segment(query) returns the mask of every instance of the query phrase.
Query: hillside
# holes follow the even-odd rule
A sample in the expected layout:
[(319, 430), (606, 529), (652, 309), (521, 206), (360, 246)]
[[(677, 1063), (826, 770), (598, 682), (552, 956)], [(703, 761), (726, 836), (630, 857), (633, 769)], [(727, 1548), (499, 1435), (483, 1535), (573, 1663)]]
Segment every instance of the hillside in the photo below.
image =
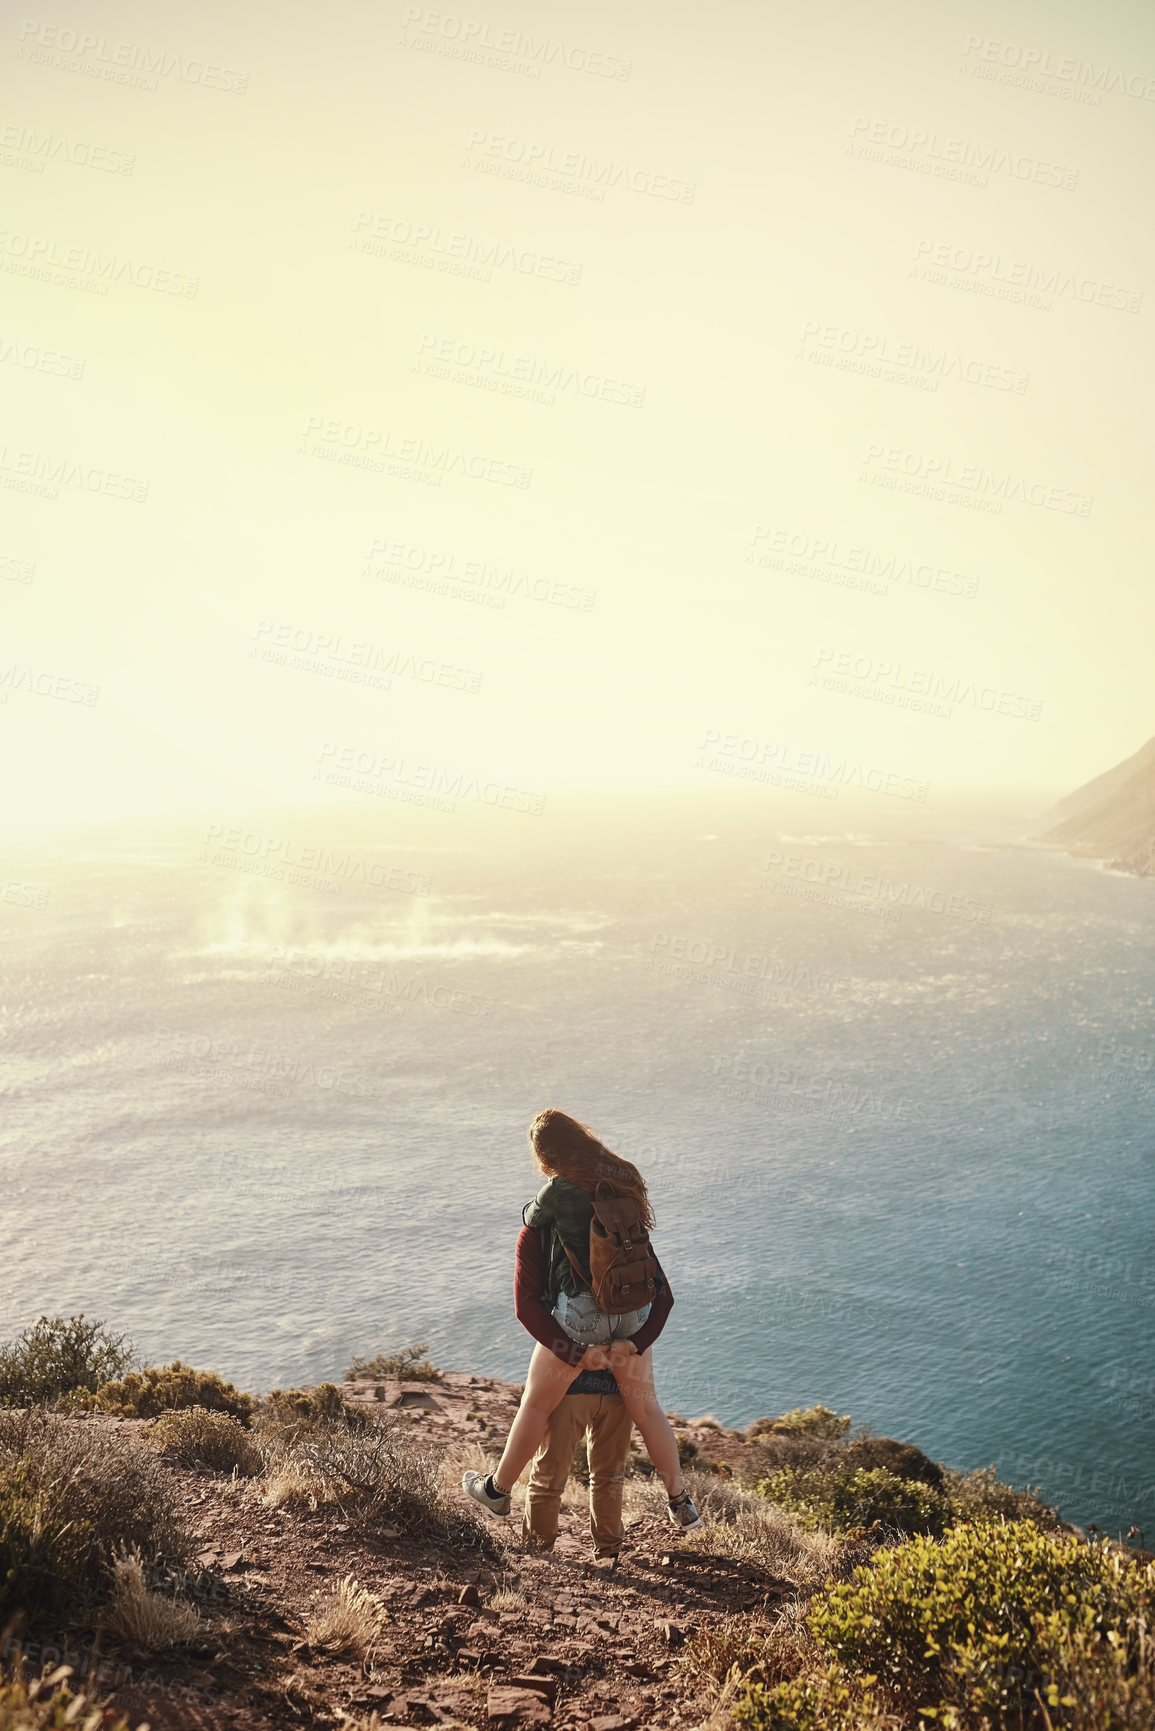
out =
[[(456, 1537), (362, 1521), (335, 1502), (313, 1506), (290, 1485), (169, 1462), (165, 1465), (196, 1546), (184, 1589), (212, 1632), (206, 1644), (159, 1650), (35, 1618), (2, 1655), (9, 1665), (22, 1652), (31, 1674), (61, 1659), (74, 1666), (75, 1685), (112, 1699), (134, 1728), (145, 1718), (152, 1731), (230, 1726), (256, 1731), (303, 1724), (588, 1727), (598, 1731), (697, 1724), (710, 1707), (709, 1679), (686, 1644), (726, 1629), (738, 1612), (747, 1628), (766, 1624), (821, 1573), (816, 1561), (830, 1548), (805, 1536), (758, 1558), (697, 1547), (666, 1520), (660, 1487), (642, 1472), (627, 1479), (627, 1550), (614, 1569), (591, 1561), (585, 1488), (571, 1479), (552, 1557), (528, 1555), (518, 1545), (519, 1520), (478, 1521), (491, 1544), (486, 1551)], [(447, 1463), (446, 1486), (456, 1483), (463, 1465), (480, 1465), (517, 1410), (521, 1388), (470, 1374), (446, 1372), (435, 1382), (347, 1381), (340, 1391), (351, 1406)], [(385, 1626), (366, 1654), (309, 1637), (310, 1621), (349, 1574), (385, 1608)], [(733, 1462), (731, 1473), (759, 1453), (741, 1433), (724, 1431), (711, 1421), (679, 1428), (687, 1454)], [(125, 1438), (140, 1436), (143, 1421), (92, 1414), (64, 1420), (69, 1427)], [(726, 1474), (711, 1466), (710, 1477), (724, 1496)]]
[[(116, 1415), (125, 1390), (140, 1402), (150, 1373), (103, 1385), (116, 1402), (102, 1411), (0, 1404), (0, 1731), (83, 1724), (85, 1731), (264, 1731), (303, 1726), (374, 1731), (393, 1725), (588, 1731), (732, 1731), (739, 1721), (754, 1731), (917, 1731), (933, 1694), (957, 1731), (981, 1731), (992, 1664), (1010, 1680), (1006, 1706), (1028, 1731), (1100, 1731), (1108, 1724), (1155, 1731), (1155, 1694), (1134, 1617), (1155, 1590), (1149, 1556), (1074, 1530), (1032, 1493), (999, 1484), (992, 1472), (953, 1473), (910, 1444), (876, 1436), (822, 1406), (756, 1421), (743, 1431), (669, 1414), (704, 1526), (687, 1534), (672, 1528), (646, 1456), (632, 1447), (624, 1484), (625, 1549), (614, 1563), (592, 1560), (579, 1448), (551, 1556), (522, 1549), (518, 1518), (491, 1522), (460, 1495), (460, 1471), (492, 1458), (523, 1391), (490, 1378), (421, 1366), (404, 1353), (413, 1378), (384, 1369), (253, 1401), (210, 1374), (167, 1368), (242, 1409), (241, 1419), (196, 1404), (148, 1419)], [(854, 1629), (895, 1644), (882, 1698), (875, 1695), (880, 1659), (829, 1671), (833, 1650), (821, 1651), (800, 1621), (835, 1582), (853, 1579), (870, 1598)], [(1109, 1617), (1114, 1645), (1073, 1665), (1062, 1626), (1017, 1617), (1026, 1592), (1036, 1606)], [(993, 1631), (991, 1651), (975, 1649), (973, 1677), (931, 1662), (972, 1593)], [(30, 1717), (20, 1698), (31, 1680), (63, 1663), (88, 1700), (111, 1700), (107, 1714), (78, 1720), (78, 1701)], [(1092, 1690), (1091, 1718), (1045, 1720), (1015, 1678)], [(909, 1575), (926, 1624), (878, 1623), (901, 1572)]]
[(1072, 854), (1104, 860), (1111, 868), (1139, 875), (1155, 875), (1155, 737), (1131, 757), (1083, 785), (1060, 801), (1045, 816), (1052, 823), (1039, 839), (1062, 846)]

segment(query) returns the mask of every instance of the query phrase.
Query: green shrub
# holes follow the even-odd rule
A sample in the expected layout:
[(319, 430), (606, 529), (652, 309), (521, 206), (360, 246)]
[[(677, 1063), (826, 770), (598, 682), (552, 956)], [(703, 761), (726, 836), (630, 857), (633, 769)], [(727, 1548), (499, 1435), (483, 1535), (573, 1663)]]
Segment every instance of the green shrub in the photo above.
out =
[(805, 1409), (793, 1409), (775, 1419), (761, 1417), (748, 1427), (747, 1435), (752, 1439), (768, 1434), (772, 1435), (793, 1432), (831, 1441), (841, 1438), (850, 1429), (851, 1419), (849, 1415), (840, 1416), (824, 1405), (818, 1404)]
[(885, 1437), (867, 1436), (858, 1438), (844, 1445), (840, 1452), (840, 1464), (848, 1467), (874, 1469), (882, 1466), (900, 1478), (920, 1481), (942, 1490), (944, 1483), (944, 1469), (916, 1446)]
[(85, 1404), (93, 1410), (128, 1418), (154, 1418), (168, 1411), (196, 1407), (228, 1414), (248, 1426), (255, 1405), (252, 1396), (241, 1392), (214, 1372), (196, 1370), (177, 1360), (164, 1367), (148, 1367), (138, 1372), (129, 1372), (121, 1380), (105, 1382)]
[(180, 1566), (190, 1556), (190, 1541), (179, 1521), (171, 1476), (159, 1460), (134, 1437), (115, 1434), (36, 1408), (23, 1412), (0, 1411), (0, 1611), (19, 1606), (28, 1612), (68, 1609), (96, 1602), (110, 1587), (112, 1558), (121, 1547), (136, 1546), (147, 1559)]
[(902, 1533), (941, 1533), (949, 1518), (949, 1505), (943, 1493), (920, 1481), (902, 1478), (885, 1468), (838, 1468), (803, 1470), (787, 1467), (758, 1482), (757, 1492), (776, 1503), (805, 1528), (841, 1532), (874, 1526)]
[(924, 1536), (879, 1553), (847, 1582), (830, 1587), (813, 1604), (807, 1622), (816, 1639), (848, 1672), (874, 1676), (899, 1701), (996, 1715), (996, 1724), (1034, 1705), (1034, 1691), (1052, 1696), (1073, 1663), (1134, 1639), (1132, 1626), (1155, 1594), (1155, 1565), (1144, 1566), (1071, 1535), (1048, 1535), (1030, 1523), (954, 1527), (939, 1544)]
[(160, 1453), (185, 1465), (229, 1472), (235, 1469), (243, 1476), (253, 1476), (263, 1469), (263, 1457), (247, 1431), (236, 1419), (228, 1414), (199, 1407), (189, 1407), (163, 1414), (148, 1425), (143, 1433), (146, 1441)]
[(996, 1479), (994, 1465), (964, 1473), (949, 1468), (945, 1470), (943, 1488), (949, 1500), (953, 1521), (1031, 1521), (1045, 1530), (1057, 1529), (1060, 1523), (1058, 1514), (1031, 1489), (1016, 1490)]
[(939, 1543), (924, 1535), (878, 1553), (845, 1583), (829, 1586), (813, 1600), (807, 1622), (818, 1656), (802, 1676), (769, 1685), (755, 1672), (732, 1711), (735, 1722), (767, 1731), (1021, 1731), (1148, 1731), (1155, 1729), (1153, 1642), (1145, 1625), (1155, 1593), (1155, 1568), (1068, 1535), (1045, 1534), (1031, 1522), (953, 1527)]
[(109, 1335), (101, 1322), (86, 1322), (82, 1312), (69, 1318), (41, 1316), (33, 1327), (23, 1332), (14, 1343), (0, 1349), (0, 1407), (25, 1407), (56, 1402), (82, 1391), (93, 1392), (104, 1383), (121, 1375), (135, 1354), (124, 1338)]
[(365, 1430), (379, 1422), (361, 1407), (346, 1401), (339, 1386), (326, 1382), (311, 1389), (272, 1390), (260, 1405), (255, 1420), (255, 1427), (265, 1439), (273, 1444), (328, 1431), (338, 1424), (350, 1429)]
[(421, 1381), (440, 1381), (444, 1373), (427, 1360), (427, 1344), (414, 1344), (388, 1355), (379, 1354), (369, 1361), (356, 1356), (344, 1375), (344, 1381), (385, 1377)]
[(873, 1692), (850, 1684), (836, 1665), (809, 1675), (787, 1680), (772, 1686), (752, 1681), (731, 1709), (734, 1722), (764, 1731), (874, 1731), (892, 1731), (897, 1722), (889, 1715), (881, 1715)]

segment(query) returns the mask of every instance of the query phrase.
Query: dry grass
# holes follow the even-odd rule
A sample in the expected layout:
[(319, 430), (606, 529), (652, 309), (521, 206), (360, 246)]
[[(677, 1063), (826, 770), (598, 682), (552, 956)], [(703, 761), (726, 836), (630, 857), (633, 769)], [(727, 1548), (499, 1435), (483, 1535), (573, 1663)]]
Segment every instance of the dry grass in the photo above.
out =
[[(63, 1663), (46, 1676), (27, 1681), (21, 1673), (9, 1679), (0, 1677), (0, 1731), (57, 1731), (61, 1727), (69, 1727), (71, 1731), (131, 1731), (128, 1719), (122, 1716), (113, 1716), (83, 1693), (75, 1693), (66, 1685), (74, 1668)], [(140, 1731), (149, 1731), (146, 1723)]]
[(480, 1514), (461, 1494), (459, 1477), (452, 1489), (436, 1456), (416, 1442), (403, 1427), (387, 1422), (350, 1426), (338, 1420), (321, 1431), (308, 1433), (266, 1449), (267, 1472), (259, 1493), (266, 1506), (296, 1503), (313, 1508), (335, 1504), (345, 1515), (368, 1523), (394, 1526), (411, 1535), (496, 1557), (499, 1547)]
[(487, 1608), (500, 1612), (505, 1611), (523, 1613), (529, 1610), (529, 1602), (526, 1596), (520, 1589), (503, 1587), (493, 1594), (487, 1602)]
[[(648, 1476), (626, 1474), (623, 1487), (623, 1518), (627, 1524), (634, 1520), (664, 1516), (668, 1503), (664, 1486), (656, 1474)], [(675, 1530), (671, 1527), (672, 1537)]]
[[(491, 1451), (479, 1440), (465, 1442), (447, 1450), (441, 1458), (439, 1473), (440, 1482), (448, 1493), (460, 1495), (462, 1475), (468, 1470), (475, 1470), (487, 1475), (496, 1469), (499, 1457)], [(529, 1477), (531, 1465), (527, 1465), (514, 1483), (513, 1490), (524, 1489)]]
[(102, 1620), (111, 1632), (151, 1652), (177, 1645), (199, 1643), (207, 1628), (193, 1607), (152, 1591), (147, 1585), (142, 1558), (135, 1548), (113, 1559), (113, 1594)]
[(94, 1603), (106, 1592), (113, 1554), (131, 1547), (174, 1568), (188, 1563), (194, 1547), (176, 1505), (172, 1473), (140, 1440), (37, 1409), (0, 1412), (0, 1528), (5, 1566), (0, 1567), (0, 1613), (9, 1601), (27, 1613)]
[(315, 1512), (318, 1504), (314, 1480), (294, 1466), (291, 1461), (281, 1461), (268, 1468), (258, 1484), (258, 1500), (267, 1507), (274, 1508), (287, 1504), (307, 1507), (311, 1511)]
[(755, 1613), (741, 1612), (696, 1632), (676, 1662), (676, 1668), (700, 1691), (719, 1718), (709, 1722), (731, 1725), (728, 1709), (751, 1676), (768, 1684), (798, 1674), (805, 1662), (805, 1633), (798, 1621), (800, 1607), (792, 1606), (787, 1613), (773, 1620)]
[(753, 1565), (770, 1576), (802, 1589), (814, 1587), (837, 1569), (844, 1546), (839, 1539), (823, 1532), (808, 1532), (795, 1525), (784, 1512), (761, 1497), (715, 1477), (691, 1472), (686, 1477), (687, 1488), (703, 1519), (703, 1525), (685, 1534), (683, 1544), (689, 1548), (733, 1558)]
[(312, 1648), (325, 1648), (334, 1652), (350, 1652), (363, 1660), (371, 1651), (387, 1614), (385, 1606), (377, 1596), (359, 1585), (350, 1574), (339, 1583), (329, 1602), (309, 1618), (304, 1629), (305, 1638)]

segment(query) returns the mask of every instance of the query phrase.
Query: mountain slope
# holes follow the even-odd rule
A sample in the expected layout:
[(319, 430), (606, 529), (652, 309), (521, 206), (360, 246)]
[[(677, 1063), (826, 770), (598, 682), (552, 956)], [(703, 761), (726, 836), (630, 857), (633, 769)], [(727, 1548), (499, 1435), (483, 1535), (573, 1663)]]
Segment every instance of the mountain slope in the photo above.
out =
[(1151, 740), (1136, 754), (1067, 795), (1046, 816), (1061, 819), (1040, 838), (1064, 847), (1071, 853), (1106, 860), (1113, 868), (1141, 875), (1155, 875), (1155, 739)]

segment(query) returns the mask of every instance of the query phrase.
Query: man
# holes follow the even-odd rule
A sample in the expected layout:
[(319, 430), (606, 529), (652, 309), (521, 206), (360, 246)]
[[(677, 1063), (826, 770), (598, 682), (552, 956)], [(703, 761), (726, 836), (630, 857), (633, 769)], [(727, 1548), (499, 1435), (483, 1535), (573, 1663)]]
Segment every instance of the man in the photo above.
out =
[[(550, 1310), (549, 1262), (541, 1233), (523, 1226), (516, 1247), (515, 1312), (530, 1334), (560, 1357), (583, 1368), (551, 1416), (546, 1435), (531, 1464), (521, 1533), (529, 1549), (552, 1551), (557, 1535), (560, 1503), (578, 1442), (586, 1436), (590, 1471), (590, 1530), (597, 1558), (616, 1558), (623, 1542), (622, 1502), (624, 1475), (632, 1425), (605, 1352), (599, 1347), (582, 1347), (563, 1332)], [(631, 1338), (636, 1351), (643, 1352), (658, 1338), (673, 1306), (672, 1294), (659, 1268), (659, 1292), (641, 1329)]]

